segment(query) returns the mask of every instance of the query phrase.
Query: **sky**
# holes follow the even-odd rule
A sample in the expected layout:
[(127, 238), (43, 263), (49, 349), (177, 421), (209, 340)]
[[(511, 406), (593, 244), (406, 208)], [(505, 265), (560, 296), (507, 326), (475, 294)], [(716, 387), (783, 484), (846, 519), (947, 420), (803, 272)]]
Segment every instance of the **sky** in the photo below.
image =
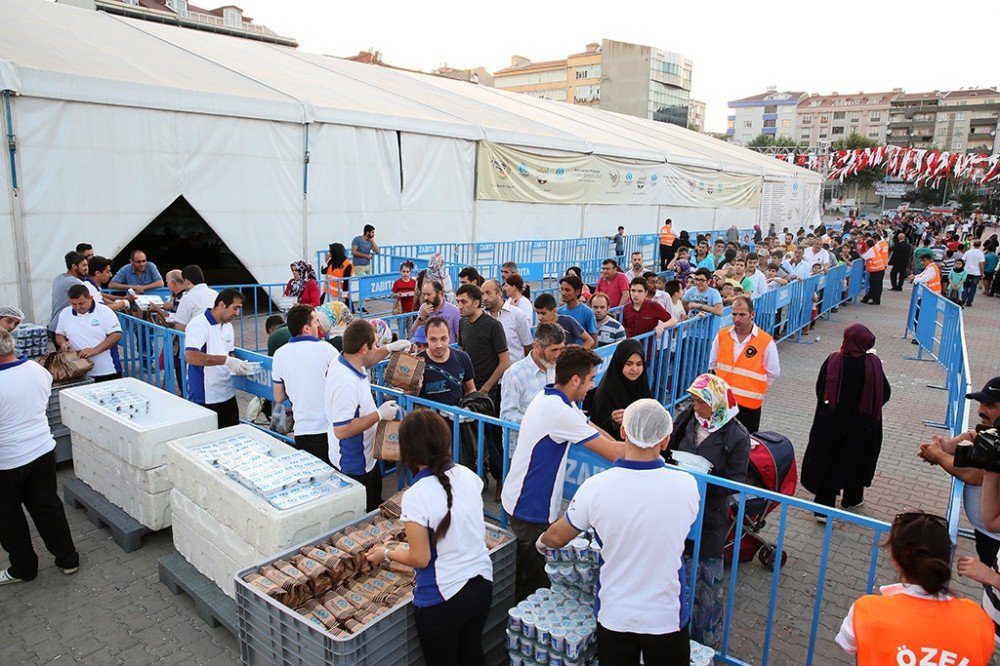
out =
[(303, 50), (345, 57), (367, 49), (379, 50), (388, 64), (429, 71), (445, 64), (458, 68), (483, 66), (491, 72), (509, 66), (511, 55), (518, 54), (535, 61), (562, 59), (603, 38), (649, 45), (680, 54), (693, 61), (692, 97), (707, 102), (706, 130), (725, 132), (728, 101), (764, 92), (768, 87), (822, 94), (887, 91), (898, 87), (914, 92), (1000, 85), (1000, 46), (988, 36), (1000, 23), (1000, 3), (993, 0), (954, 0), (936, 5), (895, 0), (849, 0), (822, 4), (773, 0), (763, 3), (708, 1), (682, 3), (640, 0), (614, 3), (531, 2), (511, 5), (448, 0), (357, 2), (318, 0), (236, 0), (248, 16), (279, 33), (296, 38)]

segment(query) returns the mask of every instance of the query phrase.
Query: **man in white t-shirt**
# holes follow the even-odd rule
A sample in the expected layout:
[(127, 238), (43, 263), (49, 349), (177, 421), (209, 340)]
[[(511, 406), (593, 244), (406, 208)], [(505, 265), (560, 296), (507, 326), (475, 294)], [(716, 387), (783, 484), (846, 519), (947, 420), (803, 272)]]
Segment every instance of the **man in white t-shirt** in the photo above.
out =
[(38, 563), (25, 513), (27, 509), (46, 547), (55, 557), (55, 564), (66, 574), (76, 573), (79, 564), (79, 555), (74, 545), (61, 500), (56, 491), (55, 441), (52, 437), (46, 413), (51, 392), (52, 377), (40, 364), (17, 358), (14, 340), (6, 328), (0, 327), (0, 543), (9, 556), (9, 567), (0, 571), (0, 585), (33, 580), (37, 575)]
[(330, 425), (326, 418), (324, 402), (325, 380), (329, 366), (340, 354), (331, 344), (322, 339), (321, 325), (314, 306), (300, 304), (292, 307), (287, 314), (287, 325), (291, 334), (289, 341), (275, 352), (272, 365), (273, 396), (276, 405), (291, 399), (294, 416), (294, 439), (296, 448), (307, 452), (329, 464), (329, 447), (327, 433)]
[(193, 318), (188, 325), (185, 334), (185, 358), (187, 365), (188, 399), (216, 412), (219, 429), (239, 424), (239, 411), (231, 375), (247, 375), (253, 372), (248, 362), (229, 355), (235, 350), (232, 321), (239, 315), (243, 302), (243, 295), (235, 289), (226, 289), (220, 293), (211, 309), (207, 309)]
[(197, 265), (188, 265), (181, 272), (185, 290), (183, 298), (179, 302), (177, 309), (171, 320), (173, 327), (179, 330), (185, 330), (187, 326), (195, 316), (202, 313), (206, 310), (214, 307), (218, 292), (206, 285), (202, 269)]
[(597, 368), (603, 361), (594, 351), (574, 345), (564, 349), (557, 360), (554, 385), (547, 386), (532, 400), (522, 419), (518, 442), (502, 492), (502, 506), (510, 518), (509, 524), (517, 539), (517, 571), (515, 598), (518, 602), (548, 583), (544, 568), (544, 558), (534, 550), (537, 539), (557, 517), (562, 495), (567, 457), (570, 445), (584, 445), (610, 461), (619, 458), (624, 450), (622, 444), (590, 422), (578, 406), (593, 385)]
[(75, 350), (81, 358), (89, 359), (93, 364), (93, 368), (86, 374), (97, 383), (122, 377), (117, 345), (122, 336), (122, 330), (117, 315), (109, 308), (101, 303), (96, 302), (85, 284), (77, 284), (69, 288), (68, 293), (71, 304), (60, 313), (56, 327), (56, 346), (64, 350)]
[(330, 423), (328, 434), (329, 462), (338, 470), (362, 484), (366, 490), (366, 511), (374, 511), (382, 501), (382, 482), (381, 473), (374, 455), (374, 439), (379, 422), (383, 420), (395, 420), (399, 411), (395, 401), (388, 401), (376, 408), (368, 375), (368, 369), (386, 358), (391, 352), (409, 350), (409, 340), (401, 340), (376, 348), (374, 327), (367, 320), (357, 319), (347, 326), (343, 335), (342, 354), (330, 364), (326, 377), (323, 394), (326, 420)]
[(979, 240), (975, 240), (972, 244), (972, 248), (965, 252), (964, 259), (967, 275), (964, 285), (962, 297), (964, 303), (966, 307), (972, 307), (977, 289), (980, 281), (985, 271), (985, 255), (981, 248), (983, 243)]
[[(583, 481), (563, 517), (551, 525), (535, 544), (539, 552), (565, 546), (581, 532), (592, 528), (602, 542), (597, 607), (598, 659), (603, 664), (636, 664), (641, 653), (644, 664), (685, 665), (689, 663), (688, 616), (684, 593), (686, 582), (683, 561), (685, 540), (699, 513), (700, 495), (695, 478), (686, 472), (668, 469), (660, 455), (667, 447), (673, 425), (669, 412), (655, 400), (641, 399), (626, 407), (620, 432), (626, 442), (624, 457), (615, 461), (614, 467)], [(652, 526), (649, 516), (660, 515)]]
[(811, 239), (811, 245), (804, 250), (803, 254), (803, 258), (807, 265), (811, 267), (812, 265), (817, 263), (821, 264), (824, 271), (832, 265), (832, 259), (829, 252), (823, 248), (823, 242), (821, 237), (816, 236)]

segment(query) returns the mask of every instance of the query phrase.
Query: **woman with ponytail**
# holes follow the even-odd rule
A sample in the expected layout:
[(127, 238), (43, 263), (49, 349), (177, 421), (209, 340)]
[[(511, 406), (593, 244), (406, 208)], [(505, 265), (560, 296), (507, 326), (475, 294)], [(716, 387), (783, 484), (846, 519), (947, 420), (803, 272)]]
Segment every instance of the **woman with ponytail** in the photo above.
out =
[(972, 600), (955, 598), (949, 593), (951, 545), (946, 522), (940, 516), (916, 512), (899, 514), (892, 524), (886, 545), (901, 582), (881, 587), (879, 595), (868, 595), (856, 600), (843, 623), (835, 641), (848, 653), (855, 654), (857, 666), (879, 666), (890, 664), (946, 663), (946, 655), (950, 655), (950, 664), (969, 666), (985, 666), (990, 663), (994, 646), (994, 626), (988, 615)]
[(391, 561), (414, 567), (417, 571), (414, 601), (416, 626), (426, 664), (450, 665), (486, 665), (482, 644), (482, 633), (492, 599), (492, 565), (485, 543), (485, 525), (482, 500), (483, 482), (471, 469), (453, 463), (451, 456), (451, 432), (443, 418), (431, 409), (411, 412), (402, 420), (399, 430), (401, 465), (413, 475), (413, 483), (403, 495), (401, 520), (405, 525), (407, 548), (388, 549), (377, 545), (366, 554), (373, 565)]

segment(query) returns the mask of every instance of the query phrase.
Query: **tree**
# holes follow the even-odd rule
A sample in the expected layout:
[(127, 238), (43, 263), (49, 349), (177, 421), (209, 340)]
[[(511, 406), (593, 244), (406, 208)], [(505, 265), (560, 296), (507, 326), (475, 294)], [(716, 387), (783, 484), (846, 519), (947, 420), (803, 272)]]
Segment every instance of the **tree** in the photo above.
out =
[(775, 147), (796, 148), (800, 146), (795, 140), (788, 137), (776, 137), (772, 135), (762, 134), (751, 141), (747, 147), (752, 148), (762, 148)]
[[(876, 182), (882, 179), (885, 175), (885, 170), (883, 166), (874, 167), (870, 166), (844, 178), (844, 185), (855, 185), (857, 191), (862, 188), (869, 188)], [(852, 133), (844, 139), (839, 139), (832, 142), (831, 149), (835, 151), (840, 150), (852, 150), (879, 147), (879, 142), (856, 133)]]

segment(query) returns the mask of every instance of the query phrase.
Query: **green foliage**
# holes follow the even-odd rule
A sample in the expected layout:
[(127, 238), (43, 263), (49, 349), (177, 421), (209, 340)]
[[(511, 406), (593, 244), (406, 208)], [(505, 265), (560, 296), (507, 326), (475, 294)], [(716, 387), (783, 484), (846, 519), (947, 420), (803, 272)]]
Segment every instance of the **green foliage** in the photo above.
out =
[[(868, 167), (844, 179), (844, 185), (854, 185), (860, 188), (869, 188), (876, 182), (882, 179), (886, 175), (884, 166)], [(831, 150), (852, 150), (876, 147), (880, 145), (878, 141), (853, 132), (846, 137), (832, 142)]]
[(861, 135), (856, 133), (852, 133), (845, 138), (833, 141), (831, 145), (831, 150), (850, 150), (876, 147), (880, 145), (878, 141)]
[(751, 141), (748, 145), (749, 148), (785, 147), (790, 148), (797, 148), (800, 144), (793, 139), (786, 137), (776, 137), (772, 135), (761, 134)]

